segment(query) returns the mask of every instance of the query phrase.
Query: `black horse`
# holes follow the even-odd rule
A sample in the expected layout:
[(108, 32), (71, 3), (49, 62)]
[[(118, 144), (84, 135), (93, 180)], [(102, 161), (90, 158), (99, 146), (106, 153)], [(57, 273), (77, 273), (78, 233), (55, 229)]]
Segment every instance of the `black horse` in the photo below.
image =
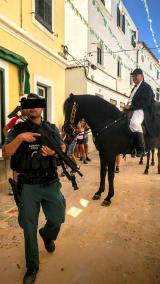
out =
[[(66, 131), (70, 131), (72, 125), (72, 127), (76, 126), (79, 121), (84, 117), (90, 127), (93, 135), (94, 142), (96, 147), (99, 152), (100, 162), (100, 185), (98, 191), (94, 194), (93, 199), (95, 200), (100, 199), (102, 193), (105, 189), (105, 182), (106, 172), (108, 168), (108, 173), (109, 191), (107, 196), (102, 203), (103, 206), (109, 206), (111, 203), (111, 199), (114, 195), (114, 182), (115, 160), (117, 154), (124, 154), (131, 153), (133, 148), (133, 137), (131, 132), (128, 126), (128, 119), (127, 115), (122, 113), (118, 108), (101, 98), (97, 96), (89, 95), (76, 95), (71, 94), (69, 98), (67, 98), (64, 104), (65, 123), (64, 123)], [(145, 137), (149, 140), (148, 136)]]
[[(144, 174), (148, 175), (150, 166), (150, 156), (151, 158), (151, 166), (154, 166), (155, 165), (155, 161), (154, 157), (155, 153), (155, 147), (151, 148), (150, 147), (150, 151), (148, 151), (147, 155), (147, 159), (146, 166), (144, 172)], [(153, 144), (153, 145), (157, 146), (157, 151), (158, 149), (157, 153), (158, 163), (158, 174), (160, 174), (160, 141), (157, 141), (157, 138)], [(139, 163), (141, 165), (143, 165), (143, 157), (141, 157)], [(149, 147), (148, 148), (149, 150)]]

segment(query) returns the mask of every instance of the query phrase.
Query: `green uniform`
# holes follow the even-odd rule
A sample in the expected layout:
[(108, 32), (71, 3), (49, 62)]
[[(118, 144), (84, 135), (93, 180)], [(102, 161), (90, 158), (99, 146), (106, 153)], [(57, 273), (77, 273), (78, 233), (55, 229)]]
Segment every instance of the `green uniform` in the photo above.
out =
[[(58, 176), (55, 177), (56, 168), (52, 168), (54, 173), (52, 176), (52, 171), (51, 166), (49, 169), (50, 171), (46, 179), (41, 179), (44, 170), (46, 176), (46, 169), (42, 169), (40, 168), (32, 170), (32, 164), (27, 172), (23, 170), (21, 174), (23, 178), (22, 192), (21, 194), (19, 206), (19, 223), (22, 228), (24, 232), (25, 246), (25, 253), (27, 268), (33, 270), (39, 268), (39, 256), (37, 240), (37, 230), (40, 208), (41, 206), (46, 218), (46, 223), (43, 229), (43, 232), (46, 239), (52, 240), (56, 240), (61, 226), (65, 219), (65, 201), (64, 197), (61, 192), (61, 185), (59, 181)], [(17, 129), (22, 127), (22, 123), (24, 125), (24, 131), (21, 130), (22, 133), (27, 131), (25, 127), (25, 122), (22, 122), (21, 125), (14, 128), (8, 133), (6, 140), (6, 144), (10, 143), (17, 135)], [(36, 141), (35, 145), (30, 145), (26, 143), (24, 147), (29, 145), (31, 150), (33, 148), (34, 153), (36, 152), (34, 148), (38, 147), (39, 142)], [(29, 163), (23, 159), (25, 159), (24, 155), (20, 155), (22, 162)], [(39, 171), (42, 175), (39, 177), (40, 183), (37, 182)], [(57, 128), (56, 131), (56, 140), (58, 136)], [(32, 178), (29, 177), (32, 172)], [(60, 138), (58, 143), (61, 144)], [(25, 148), (25, 152), (27, 152), (27, 148)], [(36, 179), (33, 178), (36, 176)], [(39, 127), (43, 127), (43, 125)]]

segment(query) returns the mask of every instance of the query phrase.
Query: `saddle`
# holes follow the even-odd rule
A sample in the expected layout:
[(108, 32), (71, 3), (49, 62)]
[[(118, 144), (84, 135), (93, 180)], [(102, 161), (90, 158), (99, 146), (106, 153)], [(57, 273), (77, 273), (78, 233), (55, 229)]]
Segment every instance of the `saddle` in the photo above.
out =
[[(144, 120), (142, 124), (142, 127), (144, 136), (147, 135), (151, 137), (156, 137), (160, 135), (160, 104), (159, 102), (155, 102), (152, 106), (148, 111), (144, 111)], [(130, 111), (130, 110), (125, 113), (127, 113), (128, 121), (128, 128), (129, 126), (130, 120), (133, 114), (133, 111)]]

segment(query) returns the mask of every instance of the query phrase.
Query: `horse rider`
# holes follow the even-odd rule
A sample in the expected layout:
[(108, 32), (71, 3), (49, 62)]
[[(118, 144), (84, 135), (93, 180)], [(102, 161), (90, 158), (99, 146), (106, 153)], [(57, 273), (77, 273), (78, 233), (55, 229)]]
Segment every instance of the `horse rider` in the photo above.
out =
[(134, 140), (134, 144), (137, 152), (136, 157), (140, 157), (145, 154), (145, 147), (143, 131), (142, 126), (144, 120), (146, 129), (151, 128), (151, 118), (154, 101), (154, 94), (152, 89), (151, 86), (144, 81), (144, 77), (143, 72), (140, 68), (136, 68), (131, 74), (132, 77), (133, 75), (133, 81), (135, 85), (131, 92), (131, 94), (128, 102), (124, 109), (132, 112), (132, 116), (130, 120), (130, 126), (129, 124), (130, 129), (133, 133)]

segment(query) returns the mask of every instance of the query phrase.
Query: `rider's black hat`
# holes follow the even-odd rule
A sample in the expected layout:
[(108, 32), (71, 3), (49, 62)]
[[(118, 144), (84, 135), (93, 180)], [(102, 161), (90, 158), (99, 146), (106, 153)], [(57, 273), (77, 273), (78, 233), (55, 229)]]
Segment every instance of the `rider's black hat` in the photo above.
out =
[(27, 99), (44, 99), (41, 97), (35, 93), (30, 93), (27, 95)]
[(137, 68), (130, 74), (133, 76), (140, 75), (138, 74), (143, 75), (143, 71), (139, 68)]

